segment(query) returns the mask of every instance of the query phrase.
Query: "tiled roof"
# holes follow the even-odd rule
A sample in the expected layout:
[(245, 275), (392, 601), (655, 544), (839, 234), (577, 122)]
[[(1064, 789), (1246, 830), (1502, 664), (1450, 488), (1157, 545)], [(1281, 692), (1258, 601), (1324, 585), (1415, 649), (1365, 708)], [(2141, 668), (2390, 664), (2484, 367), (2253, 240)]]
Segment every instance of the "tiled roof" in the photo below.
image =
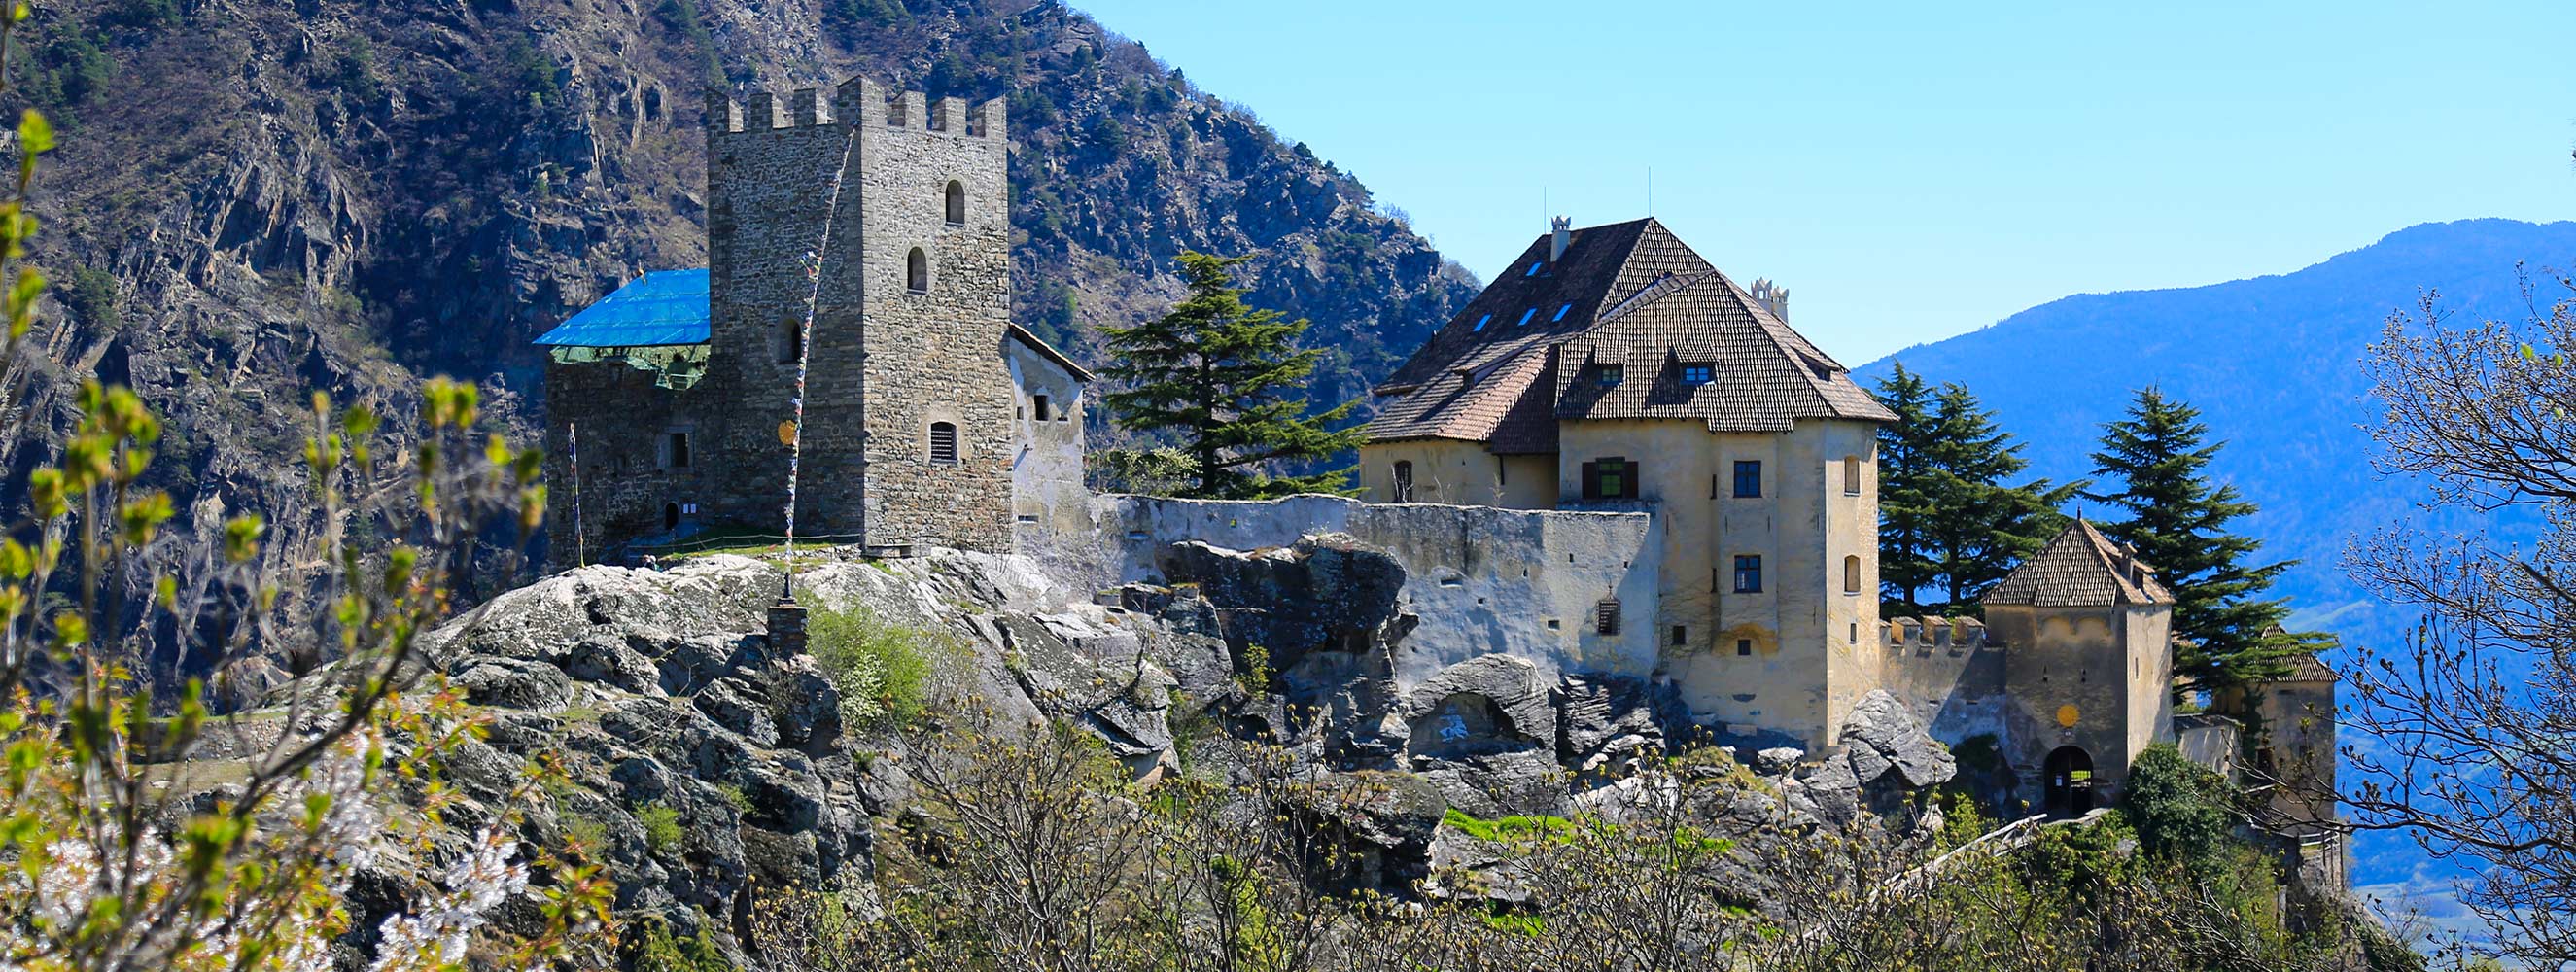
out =
[[(1562, 259), (1547, 263), (1551, 238), (1542, 236), (1377, 389), (1381, 404), (1368, 426), (1371, 442), (1430, 437), (1484, 442), (1497, 454), (1555, 452), (1558, 419), (1696, 417), (1718, 431), (1784, 431), (1797, 418), (1895, 419), (1849, 379), (1847, 371), (1769, 313), (1659, 223), (1649, 219), (1574, 230)], [(1586, 363), (1624, 361), (1628, 378), (1622, 387), (1601, 390)], [(1688, 390), (1679, 387), (1676, 361), (1714, 364), (1714, 381)]]
[(2079, 518), (1988, 592), (1982, 603), (2047, 607), (2090, 607), (2172, 605), (2171, 595), (2154, 577), (2150, 568), (2087, 522)]

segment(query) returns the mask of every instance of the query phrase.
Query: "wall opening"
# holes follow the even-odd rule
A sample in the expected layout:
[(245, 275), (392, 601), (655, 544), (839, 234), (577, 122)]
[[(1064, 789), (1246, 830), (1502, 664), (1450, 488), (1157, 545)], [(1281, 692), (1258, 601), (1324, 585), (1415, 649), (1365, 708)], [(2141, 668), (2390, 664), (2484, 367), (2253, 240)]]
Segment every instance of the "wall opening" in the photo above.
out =
[(1682, 625), (1675, 625), (1670, 627), (1669, 638), (1669, 644), (1675, 646), (1682, 646), (1687, 644), (1687, 627)]
[(2049, 812), (2063, 814), (2083, 814), (2094, 808), (2093, 760), (2080, 746), (2061, 746), (2047, 756), (2044, 765), (2046, 787), (2044, 798), (2045, 807)]
[(1033, 396), (1034, 419), (1041, 422), (1052, 420), (1052, 414), (1050, 396), (1043, 394)]
[(804, 337), (801, 319), (792, 317), (782, 322), (776, 343), (778, 363), (787, 364), (797, 363), (803, 355), (803, 343)]
[(909, 292), (917, 294), (926, 293), (929, 288), (929, 268), (925, 251), (917, 247), (911, 250), (907, 257), (906, 287)]
[(684, 431), (670, 431), (665, 434), (661, 459), (666, 468), (678, 469), (689, 468), (691, 464), (689, 434)]
[(1621, 604), (1615, 599), (1606, 599), (1596, 603), (1596, 633), (1604, 635), (1616, 635), (1620, 633), (1621, 615)]
[(965, 191), (961, 182), (951, 180), (946, 186), (944, 196), (945, 222), (952, 227), (962, 226), (965, 221)]
[(1843, 594), (1856, 595), (1861, 592), (1862, 580), (1862, 567), (1860, 558), (1855, 555), (1847, 555), (1843, 560)]
[(1393, 486), (1393, 503), (1409, 503), (1414, 501), (1414, 483), (1413, 464), (1409, 461), (1398, 461), (1393, 464), (1392, 476)]
[(953, 465), (959, 463), (959, 454), (956, 425), (948, 422), (934, 422), (929, 427), (927, 448), (928, 460), (933, 463)]
[(1762, 564), (1760, 555), (1743, 555), (1734, 557), (1735, 586), (1735, 593), (1758, 593), (1762, 591)]
[(1858, 496), (1862, 494), (1862, 466), (1860, 458), (1856, 456), (1847, 456), (1842, 459), (1843, 475), (1843, 493), (1848, 496)]
[(1753, 643), (1751, 639), (1738, 639), (1736, 643), (1736, 655), (1740, 657), (1750, 657), (1753, 653)]
[(665, 503), (663, 520), (664, 530), (676, 529), (680, 521), (680, 506), (676, 502)]

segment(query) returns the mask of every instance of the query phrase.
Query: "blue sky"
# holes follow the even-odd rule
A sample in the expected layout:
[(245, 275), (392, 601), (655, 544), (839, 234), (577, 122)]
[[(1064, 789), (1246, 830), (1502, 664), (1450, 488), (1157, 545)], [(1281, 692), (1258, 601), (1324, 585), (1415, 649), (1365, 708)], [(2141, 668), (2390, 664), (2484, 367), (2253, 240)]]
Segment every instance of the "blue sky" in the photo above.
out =
[(1740, 282), (1769, 275), (1791, 288), (1793, 324), (1849, 365), (1991, 323), (2018, 310), (2072, 293), (2192, 285), (2299, 268), (2415, 223), (2490, 215), (2548, 221), (2576, 217), (2576, 57), (2576, 3), (2363, 3), (1976, 4), (1847, 4), (1321, 0), (1285, 5), (1130, 0), (1070, 2), (1357, 176), (1467, 267), (1488, 278), (1560, 211), (1584, 226), (1642, 216), (1652, 167), (1653, 211)]

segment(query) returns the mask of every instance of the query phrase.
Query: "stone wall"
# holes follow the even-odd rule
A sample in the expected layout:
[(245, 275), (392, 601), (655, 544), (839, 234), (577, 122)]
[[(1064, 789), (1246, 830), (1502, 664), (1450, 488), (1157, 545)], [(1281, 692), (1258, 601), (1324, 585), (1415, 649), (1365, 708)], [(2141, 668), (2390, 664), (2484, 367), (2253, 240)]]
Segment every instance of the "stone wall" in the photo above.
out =
[[(1491, 654), (1527, 660), (1540, 684), (1552, 685), (1561, 674), (1577, 672), (1652, 678), (1658, 652), (1651, 626), (1638, 622), (1654, 617), (1662, 545), (1654, 521), (1643, 514), (1522, 510), (1426, 505), (1372, 505), (1340, 497), (1308, 495), (1267, 502), (1200, 501), (1107, 494), (1088, 503), (1088, 528), (1024, 543), (1022, 551), (1038, 559), (1051, 576), (1095, 588), (1166, 581), (1159, 558), (1171, 545), (1194, 541), (1233, 551), (1282, 553), (1306, 536), (1343, 535), (1392, 559), (1403, 572), (1396, 608), (1421, 620), (1398, 641), (1390, 666), (1396, 689), (1409, 694), (1449, 667)], [(1598, 607), (1615, 600), (1624, 622), (1615, 635), (1598, 631)]]
[[(1005, 343), (1005, 361), (1019, 396), (1013, 412), (1015, 451), (1011, 459), (1014, 530), (1023, 536), (1033, 532), (1056, 533), (1087, 528), (1088, 493), (1083, 480), (1085, 450), (1084, 411), (1087, 406), (1084, 384), (1058, 363), (1017, 340)], [(1044, 396), (1047, 415), (1039, 415), (1038, 398)]]
[[(597, 562), (609, 544), (664, 532), (666, 506), (684, 507), (706, 493), (707, 466), (693, 454), (689, 467), (668, 468), (660, 439), (670, 431), (690, 432), (695, 443), (696, 418), (689, 408), (693, 393), (654, 387), (655, 374), (615, 361), (547, 364), (550, 418), (544, 443), (549, 508), (546, 526), (550, 561), (559, 566), (578, 566), (577, 561)], [(581, 467), (576, 491), (570, 431), (579, 429)], [(573, 531), (578, 520), (583, 537), (577, 542)]]
[[(918, 93), (905, 93), (891, 106), (877, 96), (873, 83), (861, 81), (842, 87), (861, 135), (856, 175), (862, 209), (865, 324), (860, 355), (865, 376), (858, 397), (866, 418), (864, 469), (867, 543), (876, 548), (935, 545), (982, 551), (1006, 550), (1011, 541), (1014, 410), (1019, 398), (1003, 358), (1010, 285), (1006, 118), (1002, 101), (987, 102), (971, 114), (959, 98), (930, 105)], [(933, 460), (929, 443), (934, 422), (955, 425), (958, 453), (955, 463)], [(917, 249), (926, 263), (927, 287), (917, 293), (909, 285), (910, 257)], [(959, 184), (964, 202), (961, 221), (947, 221), (946, 188)]]

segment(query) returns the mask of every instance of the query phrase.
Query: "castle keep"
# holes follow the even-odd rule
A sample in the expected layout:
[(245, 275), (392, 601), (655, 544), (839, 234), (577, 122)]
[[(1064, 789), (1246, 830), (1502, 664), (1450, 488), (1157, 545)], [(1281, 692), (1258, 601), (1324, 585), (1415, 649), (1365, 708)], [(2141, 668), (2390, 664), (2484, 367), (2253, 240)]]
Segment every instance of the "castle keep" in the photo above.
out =
[[(799, 357), (807, 363), (798, 518), (799, 535), (897, 553), (927, 544), (993, 552), (1010, 548), (1014, 518), (1037, 519), (1019, 500), (1079, 485), (1083, 369), (1010, 321), (1005, 106), (903, 93), (891, 99), (875, 82), (856, 78), (830, 93), (756, 94), (743, 104), (713, 93), (706, 104), (708, 269), (645, 274), (547, 334), (550, 480), (557, 483), (548, 525), (558, 561), (634, 541), (670, 540), (712, 525), (774, 534), (782, 530)], [(810, 349), (801, 335), (809, 293), (814, 299)]]
[[(1089, 494), (1082, 483), (1087, 371), (1012, 322), (1004, 107), (888, 94), (863, 78), (824, 92), (707, 100), (709, 267), (647, 273), (546, 333), (551, 553), (558, 564), (665, 545), (712, 528), (764, 536), (782, 531), (799, 362), (805, 365), (798, 534), (892, 557), (936, 547), (1022, 554), (1059, 584), (1108, 593), (1214, 577), (1249, 593), (1228, 637), (1259, 640), (1299, 704), (1369, 717), (1335, 749), (1356, 760), (1560, 764), (1554, 706), (1617, 697), (1752, 748), (1839, 746), (1849, 727), (1901, 709), (1955, 748), (1992, 754), (1978, 771), (2027, 801), (2074, 809), (2115, 792), (2140, 749), (2178, 735), (2171, 702), (2171, 596), (2134, 554), (2079, 520), (1987, 595), (1983, 620), (1879, 617), (1877, 432), (1894, 417), (1787, 321), (1787, 294), (1763, 281), (1742, 288), (1653, 219), (1578, 229), (1560, 219), (1381, 385), (1360, 458), (1364, 502), (1320, 495), (1242, 504)], [(1384, 595), (1333, 615), (1278, 591)], [(2317, 739), (2276, 731), (2267, 751), (2312, 752)], [(1319, 563), (1361, 572), (1366, 583), (1305, 579)], [(2332, 680), (2309, 678), (2304, 697), (2332, 708)], [(2185, 746), (2219, 761), (2235, 746), (2192, 737)], [(1566, 760), (1589, 769), (1610, 750)]]

